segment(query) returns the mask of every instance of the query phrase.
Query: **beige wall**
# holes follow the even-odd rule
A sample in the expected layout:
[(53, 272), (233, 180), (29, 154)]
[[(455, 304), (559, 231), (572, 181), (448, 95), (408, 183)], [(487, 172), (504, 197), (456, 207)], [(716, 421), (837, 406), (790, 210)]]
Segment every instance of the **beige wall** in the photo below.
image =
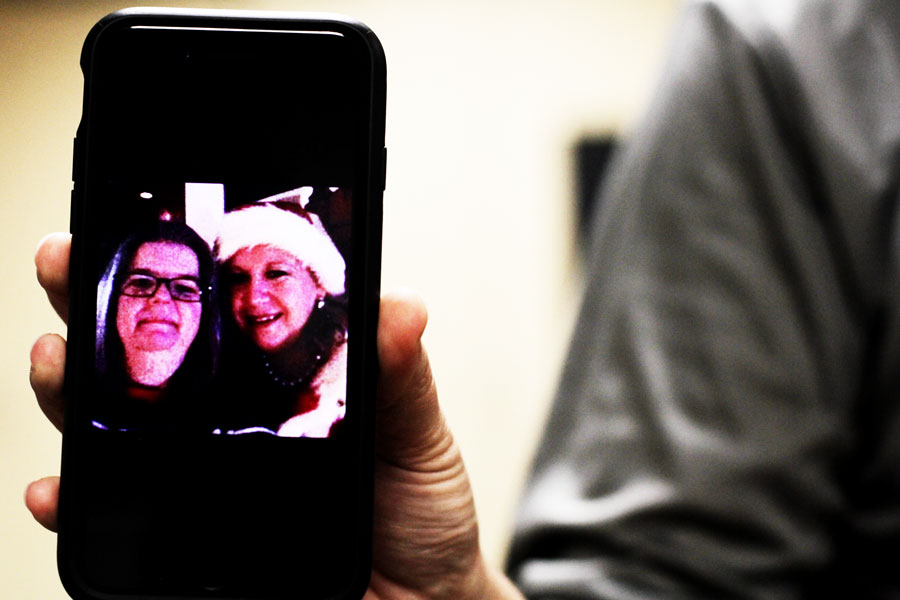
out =
[[(403, 286), (419, 289), (430, 306), (430, 322), (426, 337), (446, 412), (461, 444), (473, 480), (487, 554), (497, 565), (502, 561), (516, 499), (553, 390), (577, 300), (579, 285), (573, 236), (573, 201), (570, 156), (572, 142), (582, 134), (627, 130), (646, 101), (678, 0), (561, 0), (525, 3), (512, 0), (461, 0), (438, 2), (415, 0), (335, 0), (331, 2), (201, 2), (201, 6), (324, 10), (348, 13), (368, 23), (381, 37), (388, 57), (388, 180), (385, 203), (383, 288)], [(28, 350), (43, 331), (65, 332), (35, 284), (32, 254), (44, 232), (67, 229), (72, 140), (80, 113), (81, 79), (78, 62), (81, 41), (93, 22), (119, 5), (108, 2), (31, 3), (6, 1), (0, 8), (0, 269), (3, 276), (0, 413), (0, 596), (21, 599), (64, 599), (54, 568), (55, 537), (32, 522), (20, 499), (30, 479), (58, 472), (60, 437), (43, 419), (27, 384)]]

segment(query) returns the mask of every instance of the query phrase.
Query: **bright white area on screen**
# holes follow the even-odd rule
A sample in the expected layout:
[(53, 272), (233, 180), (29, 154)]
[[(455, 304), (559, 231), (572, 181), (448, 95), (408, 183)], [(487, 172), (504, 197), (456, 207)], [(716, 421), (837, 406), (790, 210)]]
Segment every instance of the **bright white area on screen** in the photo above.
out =
[(216, 183), (185, 183), (185, 222), (199, 234), (208, 244), (212, 248), (216, 239), (223, 217), (225, 204), (224, 193), (224, 185)]
[(314, 189), (312, 186), (303, 186), (298, 188), (261, 199), (259, 202), (264, 203), (269, 203), (279, 201), (299, 202), (301, 207), (306, 208)]

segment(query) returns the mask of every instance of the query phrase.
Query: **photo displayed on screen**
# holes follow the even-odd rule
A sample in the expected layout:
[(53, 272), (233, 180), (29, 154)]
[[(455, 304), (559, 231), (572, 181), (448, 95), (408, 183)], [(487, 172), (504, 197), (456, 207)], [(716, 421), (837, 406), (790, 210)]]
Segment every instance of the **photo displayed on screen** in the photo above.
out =
[(109, 242), (108, 259), (97, 284), (96, 372), (99, 389), (92, 416), (93, 427), (108, 431), (168, 432), (325, 438), (339, 435), (346, 413), (347, 329), (346, 261), (350, 223), (350, 190), (334, 187), (302, 186), (257, 199), (234, 204), (225, 184), (186, 183), (175, 186), (145, 186), (127, 191), (150, 218)]

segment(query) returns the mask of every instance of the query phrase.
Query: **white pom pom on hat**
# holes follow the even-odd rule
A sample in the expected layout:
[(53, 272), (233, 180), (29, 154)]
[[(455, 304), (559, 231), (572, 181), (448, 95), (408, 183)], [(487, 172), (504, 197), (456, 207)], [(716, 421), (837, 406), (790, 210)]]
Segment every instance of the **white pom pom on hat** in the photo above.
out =
[(216, 259), (221, 263), (227, 262), (241, 249), (264, 245), (272, 246), (292, 254), (312, 273), (327, 294), (335, 296), (343, 294), (345, 289), (345, 262), (316, 214), (308, 213), (310, 221), (300, 215), (267, 203), (260, 203), (233, 210), (224, 215), (215, 247)]

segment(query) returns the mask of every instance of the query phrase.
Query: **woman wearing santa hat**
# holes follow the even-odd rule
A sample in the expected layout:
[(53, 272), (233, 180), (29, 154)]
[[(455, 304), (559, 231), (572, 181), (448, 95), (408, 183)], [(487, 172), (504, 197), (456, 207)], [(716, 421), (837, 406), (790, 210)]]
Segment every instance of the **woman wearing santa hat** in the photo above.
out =
[(224, 217), (215, 248), (221, 276), (224, 330), (223, 386), (224, 410), (222, 433), (237, 434), (261, 432), (293, 437), (327, 437), (334, 434), (345, 415), (347, 347), (346, 312), (343, 300), (345, 289), (345, 261), (316, 215), (291, 202), (259, 202), (230, 211)]

